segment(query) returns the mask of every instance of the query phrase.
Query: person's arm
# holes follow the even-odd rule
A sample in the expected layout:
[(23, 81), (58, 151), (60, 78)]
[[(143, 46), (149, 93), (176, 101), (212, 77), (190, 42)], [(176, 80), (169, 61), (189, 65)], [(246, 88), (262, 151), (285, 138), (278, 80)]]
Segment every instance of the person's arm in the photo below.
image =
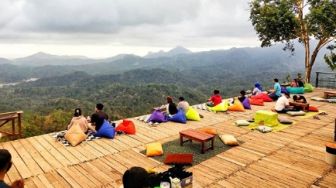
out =
[(11, 188), (24, 188), (24, 181), (25, 180), (22, 179), (14, 181), (11, 185)]
[(69, 125), (67, 126), (67, 130), (69, 130), (73, 124), (73, 118), (72, 118)]

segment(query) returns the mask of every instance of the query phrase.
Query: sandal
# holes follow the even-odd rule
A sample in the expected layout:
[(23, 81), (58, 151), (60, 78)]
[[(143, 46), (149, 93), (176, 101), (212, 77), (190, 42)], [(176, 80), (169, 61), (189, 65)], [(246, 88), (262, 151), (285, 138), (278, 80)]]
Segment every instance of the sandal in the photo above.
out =
[(314, 119), (320, 120), (321, 119), (317, 116), (313, 116)]
[(325, 112), (321, 112), (317, 115), (329, 115)]

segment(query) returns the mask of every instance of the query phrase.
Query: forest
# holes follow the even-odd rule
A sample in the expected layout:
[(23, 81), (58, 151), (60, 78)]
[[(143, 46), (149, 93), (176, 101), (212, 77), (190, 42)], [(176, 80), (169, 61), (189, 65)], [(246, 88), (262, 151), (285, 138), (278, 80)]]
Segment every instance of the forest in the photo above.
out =
[[(0, 72), (6, 72), (0, 78), (2, 82), (15, 81), (35, 77), (40, 79), (33, 82), (25, 82), (12, 86), (3, 86), (0, 90), (0, 112), (24, 110), (24, 136), (27, 137), (66, 129), (75, 108), (82, 108), (85, 116), (92, 115), (96, 103), (103, 103), (106, 111), (112, 121), (151, 113), (152, 108), (164, 104), (166, 96), (172, 96), (176, 101), (179, 96), (183, 96), (191, 105), (205, 102), (209, 97), (214, 89), (219, 89), (223, 97), (231, 97), (239, 95), (239, 91), (252, 89), (255, 82), (260, 82), (264, 88), (271, 88), (273, 78), (277, 77), (283, 82), (288, 75), (294, 76), (301, 70), (298, 64), (300, 57), (291, 57), (280, 52), (275, 53), (271, 50), (266, 53), (253, 48), (249, 49), (234, 49), (223, 51), (214, 51), (181, 55), (170, 57), (161, 57), (150, 59), (131, 56), (108, 63), (97, 63), (84, 65), (54, 66), (49, 65), (37, 67), (7, 64), (1, 64)], [(137, 67), (131, 66), (136, 61)], [(324, 70), (321, 64), (320, 69)], [(107, 72), (113, 69), (110, 73)]]

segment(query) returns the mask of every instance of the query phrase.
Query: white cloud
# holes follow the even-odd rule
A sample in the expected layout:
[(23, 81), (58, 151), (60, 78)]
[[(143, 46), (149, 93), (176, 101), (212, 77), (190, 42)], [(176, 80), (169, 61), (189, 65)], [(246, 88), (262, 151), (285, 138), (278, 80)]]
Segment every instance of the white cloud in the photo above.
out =
[[(257, 38), (249, 20), (248, 1), (244, 0), (98, 0), (0, 0), (0, 43), (4, 44), (45, 47), (45, 51), (54, 51), (61, 46), (70, 51), (80, 45), (94, 48), (98, 46), (113, 47), (124, 49), (139, 49), (166, 48), (181, 45), (191, 48), (198, 49), (222, 48), (230, 46), (246, 46), (257, 45)], [(101, 50), (97, 50), (98, 57)]]

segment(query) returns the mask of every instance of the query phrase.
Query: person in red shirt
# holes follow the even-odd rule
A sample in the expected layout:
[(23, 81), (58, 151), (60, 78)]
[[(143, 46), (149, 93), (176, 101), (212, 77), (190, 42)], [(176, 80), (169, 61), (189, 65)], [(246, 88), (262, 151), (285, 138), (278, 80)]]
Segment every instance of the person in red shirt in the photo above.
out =
[(220, 94), (219, 90), (215, 90), (214, 89), (213, 94), (209, 100), (208, 99), (207, 105), (211, 107), (215, 106), (221, 103), (222, 102), (222, 98)]

